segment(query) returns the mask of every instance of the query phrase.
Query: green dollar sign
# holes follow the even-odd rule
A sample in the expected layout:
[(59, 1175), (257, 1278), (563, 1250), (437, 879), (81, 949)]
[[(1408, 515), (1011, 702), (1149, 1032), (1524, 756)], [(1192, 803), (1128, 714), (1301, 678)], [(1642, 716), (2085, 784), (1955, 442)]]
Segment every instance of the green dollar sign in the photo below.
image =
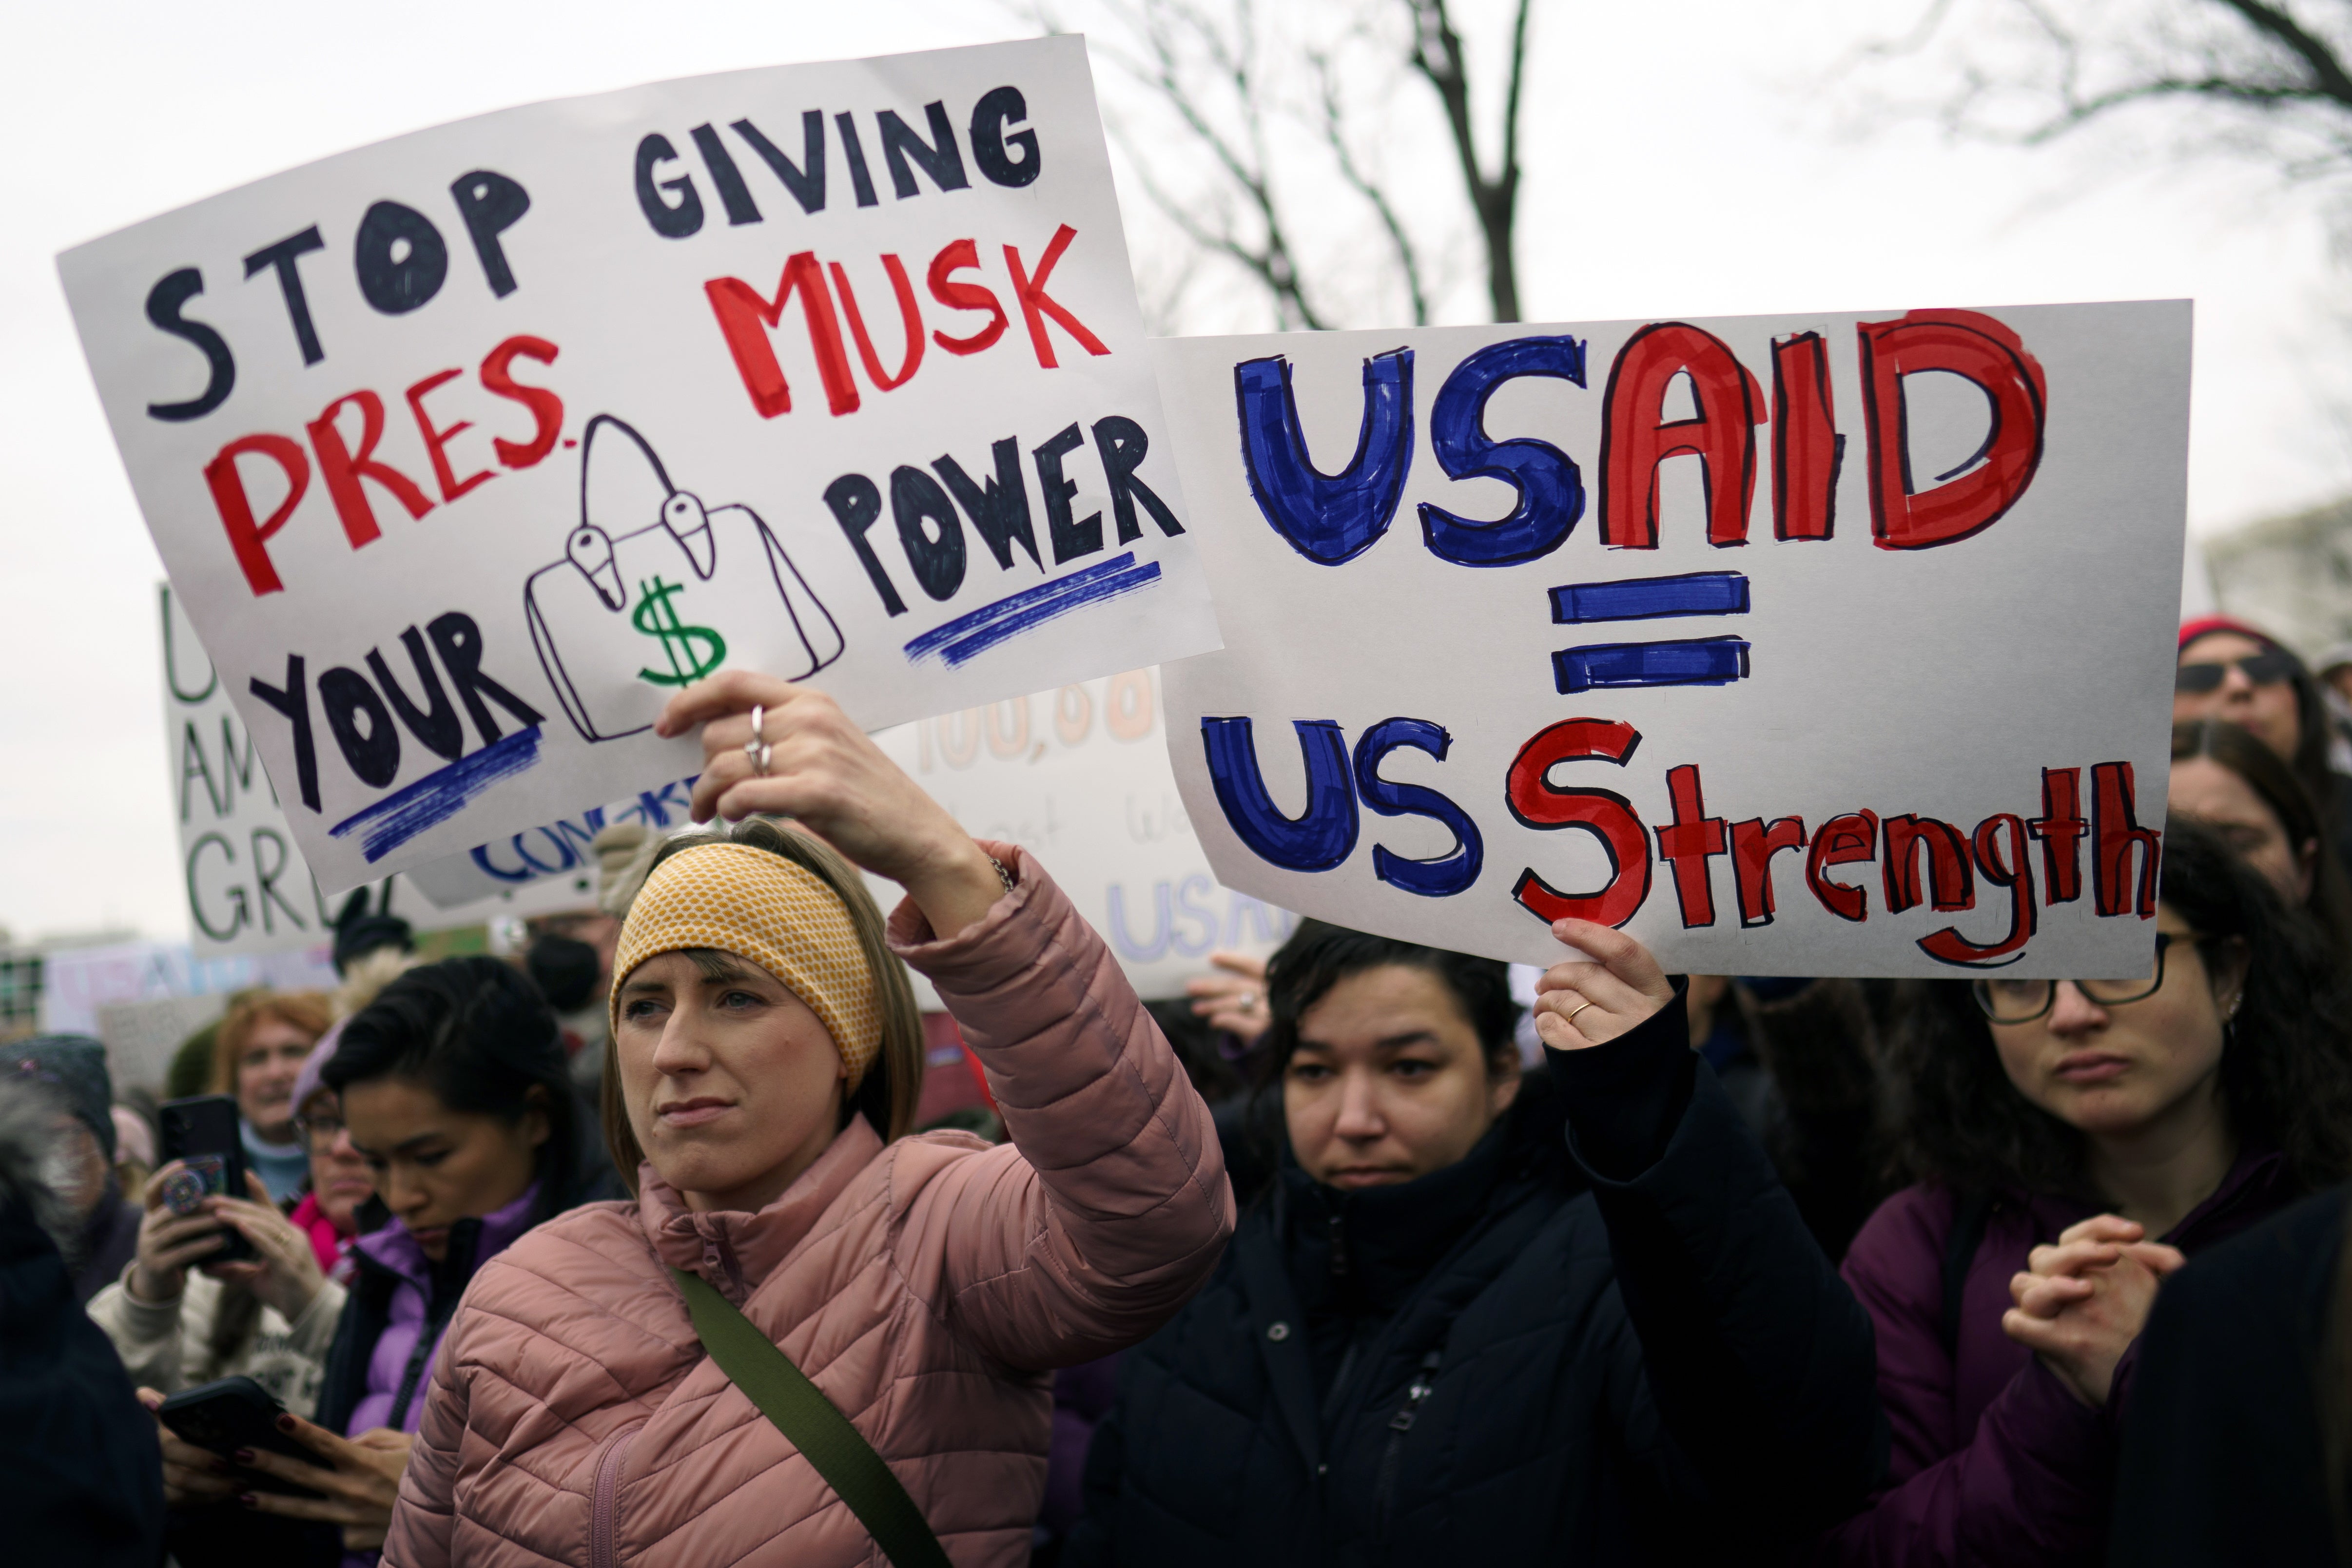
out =
[(633, 623), (638, 632), (659, 640), (669, 664), (667, 673), (641, 668), (638, 678), (661, 685), (683, 687), (716, 670), (726, 657), (727, 643), (716, 631), (700, 625), (681, 625), (670, 599), (684, 591), (683, 585), (667, 584), (657, 575), (650, 584), (640, 582), (641, 598), (633, 612)]

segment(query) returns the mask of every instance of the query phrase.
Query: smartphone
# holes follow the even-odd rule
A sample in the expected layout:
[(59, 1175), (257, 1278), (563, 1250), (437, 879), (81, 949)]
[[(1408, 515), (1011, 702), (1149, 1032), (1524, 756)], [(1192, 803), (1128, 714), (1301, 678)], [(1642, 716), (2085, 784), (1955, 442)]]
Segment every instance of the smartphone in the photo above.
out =
[[(165, 1202), (175, 1213), (194, 1213), (204, 1197), (217, 1195), (248, 1199), (239, 1114), (235, 1099), (223, 1093), (167, 1101), (159, 1107), (161, 1161), (184, 1160), (188, 1170), (166, 1185)], [(200, 1263), (247, 1260), (257, 1256), (250, 1244), (233, 1226), (221, 1226), (225, 1244), (201, 1260)]]
[[(275, 1425), (285, 1407), (254, 1379), (241, 1375), (216, 1380), (167, 1397), (157, 1411), (162, 1423), (181, 1438), (226, 1458), (240, 1449), (267, 1450), (317, 1466), (320, 1457)], [(320, 1493), (256, 1471), (248, 1471), (253, 1489), (313, 1498)]]

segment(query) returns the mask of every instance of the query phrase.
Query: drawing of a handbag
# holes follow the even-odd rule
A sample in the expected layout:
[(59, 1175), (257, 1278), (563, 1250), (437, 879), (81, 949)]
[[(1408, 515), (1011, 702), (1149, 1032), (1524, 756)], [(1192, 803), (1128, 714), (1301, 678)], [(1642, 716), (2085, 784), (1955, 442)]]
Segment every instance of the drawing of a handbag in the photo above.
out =
[(583, 440), (581, 520), (566, 538), (564, 558), (532, 572), (524, 589), (528, 622), (543, 670), (568, 717), (589, 743), (610, 740), (646, 730), (675, 691), (724, 666), (752, 668), (794, 680), (806, 678), (839, 658), (845, 644), (840, 631), (763, 519), (744, 505), (707, 507), (696, 495), (675, 487), (654, 449), (633, 426), (602, 413), (589, 422)]

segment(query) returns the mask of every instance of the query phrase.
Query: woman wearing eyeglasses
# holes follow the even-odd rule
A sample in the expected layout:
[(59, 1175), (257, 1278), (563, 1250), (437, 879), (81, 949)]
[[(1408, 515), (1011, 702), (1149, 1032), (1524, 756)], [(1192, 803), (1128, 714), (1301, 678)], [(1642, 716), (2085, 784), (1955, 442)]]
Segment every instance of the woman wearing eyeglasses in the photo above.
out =
[(2163, 1277), (2190, 1256), (2352, 1170), (2352, 1061), (2332, 967), (2310, 923), (2289, 915), (2268, 883), (2204, 828), (2174, 817), (2167, 831), (2160, 903), (2147, 974), (2130, 980), (2049, 981), (2000, 977), (1911, 984), (1887, 1058), (1893, 1134), (1913, 1185), (1886, 1201), (1855, 1239), (1842, 1271), (1874, 1321), (1881, 1395), (1893, 1433), (1887, 1491), (1819, 1544), (1821, 1561), (1901, 1564), (2080, 1563), (2101, 1560), (2119, 1429), (2138, 1334)]
[(2175, 725), (2211, 718), (2234, 724), (2252, 734), (2290, 767), (2320, 810), (2323, 828), (2333, 852), (2352, 870), (2352, 779), (2336, 770), (2331, 761), (2332, 726), (2319, 685), (2298, 655), (2251, 624), (2219, 616), (2190, 621), (2180, 627), (2174, 706)]

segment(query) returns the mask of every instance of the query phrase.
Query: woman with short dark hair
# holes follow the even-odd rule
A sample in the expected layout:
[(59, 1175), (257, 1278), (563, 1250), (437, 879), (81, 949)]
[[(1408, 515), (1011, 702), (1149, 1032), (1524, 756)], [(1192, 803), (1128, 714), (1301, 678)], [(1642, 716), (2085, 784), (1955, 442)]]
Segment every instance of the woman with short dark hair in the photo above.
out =
[(2109, 1513), (2118, 1410), (2127, 1393), (2134, 1344), (2161, 1279), (2182, 1260), (2352, 1171), (2352, 1051), (2334, 961), (2311, 924), (2289, 913), (2270, 883), (2198, 823), (2175, 817), (2167, 827), (2160, 901), (2147, 973), (2127, 980), (1984, 979), (1910, 982), (1888, 1060), (1895, 1132), (1914, 1185), (1888, 1199), (1858, 1236), (1843, 1269), (1876, 1325), (1881, 1392), (1895, 1434), (1888, 1491), (1822, 1544), (1832, 1563), (2076, 1563), (2097, 1559)]
[(1690, 1046), (1681, 992), (1634, 939), (1604, 926), (1564, 920), (1553, 934), (1597, 960), (1556, 965), (1540, 981), (1537, 1022), (1549, 1063), (1522, 1075), (1506, 965), (1307, 921), (1276, 955), (1267, 974), (1273, 1021), (1261, 1048), (1284, 1138), (1277, 1177), (1248, 1212), (1213, 1281), (1165, 1330), (1125, 1358), (1118, 1402), (1097, 1433), (1087, 1472), (1087, 1511), (1061, 1558), (1070, 1565), (1625, 1563), (1719, 1555), (1759, 1558), (1857, 1504), (1875, 1478), (1879, 1438), (1866, 1321), (1814, 1244), (1736, 1109)]
[(320, 1078), (339, 1097), (344, 1136), (365, 1160), (392, 1222), (357, 1239), (349, 1256), (355, 1269), (327, 1360), (314, 1423), (298, 1421), (294, 1430), (332, 1467), (329, 1469), (257, 1451), (252, 1467), (326, 1494), (316, 1499), (257, 1490), (246, 1501), (261, 1511), (341, 1526), (345, 1548), (364, 1552), (381, 1545), (446, 1327), (478, 1270), (534, 1226), (586, 1200), (609, 1195), (582, 1172), (594, 1169), (552, 1013), (532, 983), (511, 965), (471, 956), (408, 969), (342, 1025), (340, 1044)]

